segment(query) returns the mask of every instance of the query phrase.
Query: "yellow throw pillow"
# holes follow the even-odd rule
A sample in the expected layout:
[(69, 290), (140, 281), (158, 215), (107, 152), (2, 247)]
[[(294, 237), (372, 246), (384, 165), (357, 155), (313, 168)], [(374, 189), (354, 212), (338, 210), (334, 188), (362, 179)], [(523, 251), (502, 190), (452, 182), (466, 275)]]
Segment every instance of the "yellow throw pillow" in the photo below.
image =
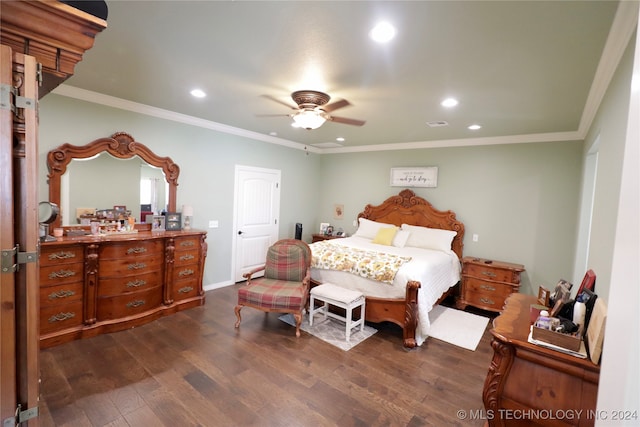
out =
[(372, 242), (378, 244), (390, 246), (392, 243), (393, 239), (397, 232), (398, 227), (384, 227), (379, 229), (375, 237)]

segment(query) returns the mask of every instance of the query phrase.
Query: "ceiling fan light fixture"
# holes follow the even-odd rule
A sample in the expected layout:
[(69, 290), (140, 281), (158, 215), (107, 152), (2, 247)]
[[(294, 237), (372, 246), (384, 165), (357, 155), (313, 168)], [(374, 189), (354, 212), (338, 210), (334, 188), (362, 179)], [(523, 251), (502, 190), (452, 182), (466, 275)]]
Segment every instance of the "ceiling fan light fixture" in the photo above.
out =
[(319, 128), (326, 120), (324, 112), (320, 110), (306, 109), (292, 115), (292, 117), (296, 126), (304, 129), (311, 130)]

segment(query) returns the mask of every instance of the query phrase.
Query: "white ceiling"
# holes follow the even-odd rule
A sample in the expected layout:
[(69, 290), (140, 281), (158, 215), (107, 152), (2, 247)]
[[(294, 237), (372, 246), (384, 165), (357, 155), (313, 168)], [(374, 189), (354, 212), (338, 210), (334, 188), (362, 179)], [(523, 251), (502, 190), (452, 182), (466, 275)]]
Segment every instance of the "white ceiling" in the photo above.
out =
[[(173, 119), (278, 143), (319, 144), (345, 137), (343, 151), (401, 147), (468, 144), (491, 141), (517, 142), (553, 140), (560, 135), (579, 139), (583, 134), (617, 63), (626, 40), (606, 43), (617, 11), (618, 1), (139, 1), (108, 1), (108, 25), (76, 68), (76, 73), (56, 93), (154, 113), (179, 112)], [(326, 122), (319, 130), (292, 129), (289, 117), (256, 117), (256, 114), (289, 114), (291, 109), (263, 97), (266, 93), (292, 105), (290, 92), (303, 89), (322, 90), (336, 99), (346, 99), (353, 105), (334, 111), (335, 115), (367, 121), (362, 127)], [(372, 26), (382, 19), (392, 23), (398, 30), (396, 38), (386, 45), (375, 44), (367, 35)], [(461, 103), (453, 110), (441, 107), (441, 99), (454, 95)], [(188, 92), (197, 86), (209, 94), (205, 99), (194, 99)], [(432, 128), (426, 125), (430, 121), (447, 121), (449, 126)], [(611, 34), (633, 31), (616, 24)], [(483, 129), (471, 132), (466, 126), (477, 122)]]

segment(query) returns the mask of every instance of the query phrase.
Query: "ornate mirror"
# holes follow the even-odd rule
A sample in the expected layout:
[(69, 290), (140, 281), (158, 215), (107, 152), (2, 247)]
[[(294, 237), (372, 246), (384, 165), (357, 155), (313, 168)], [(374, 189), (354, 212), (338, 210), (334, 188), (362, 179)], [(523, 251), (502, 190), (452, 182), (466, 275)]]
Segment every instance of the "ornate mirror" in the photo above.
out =
[[(105, 153), (117, 159), (130, 160), (137, 157), (151, 166), (162, 170), (168, 187), (167, 202), (167, 209), (170, 213), (176, 211), (177, 182), (180, 170), (178, 165), (173, 162), (169, 157), (160, 157), (143, 144), (135, 141), (132, 136), (124, 132), (117, 132), (110, 137), (97, 139), (83, 146), (76, 146), (68, 144), (64, 144), (50, 151), (47, 156), (49, 192), (49, 201), (61, 207), (62, 178), (72, 160), (86, 160)], [(98, 192), (110, 185), (111, 180), (107, 177), (100, 176), (95, 178), (94, 189)], [(60, 216), (73, 216), (74, 212), (66, 212), (62, 211), (60, 215), (54, 222), (54, 227), (58, 227), (62, 224)], [(140, 182), (134, 182), (126, 185), (135, 185), (135, 189), (139, 190)]]

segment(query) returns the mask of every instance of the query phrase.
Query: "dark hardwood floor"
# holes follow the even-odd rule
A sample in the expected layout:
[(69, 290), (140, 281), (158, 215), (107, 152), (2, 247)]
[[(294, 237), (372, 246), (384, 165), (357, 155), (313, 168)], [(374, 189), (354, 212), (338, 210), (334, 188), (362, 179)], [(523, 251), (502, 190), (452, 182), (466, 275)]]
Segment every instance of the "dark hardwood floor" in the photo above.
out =
[(400, 328), (392, 324), (371, 324), (380, 331), (347, 353), (304, 332), (296, 340), (294, 328), (278, 320), (278, 315), (244, 308), (241, 329), (234, 329), (237, 285), (206, 292), (206, 305), (169, 316), (137, 328), (64, 344), (40, 351), (41, 389), (40, 426), (406, 426), (483, 425), (482, 419), (463, 419), (459, 414), (479, 413), (483, 407), (482, 388), (492, 355), (488, 327), (477, 350), (473, 352), (430, 338), (418, 350), (403, 350)]

